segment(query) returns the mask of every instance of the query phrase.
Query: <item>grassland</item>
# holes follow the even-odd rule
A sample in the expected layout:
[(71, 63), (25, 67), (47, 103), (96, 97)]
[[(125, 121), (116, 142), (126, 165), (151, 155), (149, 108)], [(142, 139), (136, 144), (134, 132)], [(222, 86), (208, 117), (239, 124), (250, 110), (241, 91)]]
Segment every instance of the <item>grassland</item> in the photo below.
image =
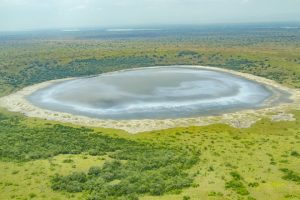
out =
[[(150, 179), (138, 184), (145, 184), (150, 180), (158, 180), (156, 184), (174, 183), (173, 179), (163, 176), (168, 171), (162, 162), (166, 162), (171, 173), (178, 173), (175, 169), (184, 171), (188, 174), (183, 174), (184, 181), (194, 180), (183, 187), (179, 179), (175, 181), (177, 188), (171, 190), (154, 193), (149, 192), (137, 194), (131, 191), (129, 186), (134, 187), (135, 183), (127, 182), (127, 177), (117, 176), (109, 180), (108, 184), (117, 184), (126, 183), (124, 199), (133, 199), (137, 196), (141, 196), (141, 199), (181, 199), (185, 196), (194, 199), (296, 199), (300, 197), (299, 183), (300, 147), (300, 114), (298, 110), (295, 114), (297, 121), (291, 122), (271, 122), (265, 119), (248, 129), (237, 129), (224, 125), (214, 125), (203, 127), (178, 128), (139, 134), (132, 136), (112, 130), (95, 129), (95, 134), (102, 137), (103, 132), (106, 140), (104, 147), (98, 145), (93, 138), (87, 139), (95, 144), (90, 147), (83, 142), (82, 136), (87, 133), (79, 127), (64, 125), (63, 131), (52, 130), (55, 125), (46, 121), (38, 120), (34, 122), (20, 116), (17, 123), (15, 117), (1, 120), (1, 127), (5, 123), (13, 123), (13, 127), (1, 131), (1, 196), (5, 199), (76, 199), (87, 198), (88, 192), (81, 193), (68, 189), (64, 189), (60, 192), (51, 189), (54, 174), (58, 174), (62, 177), (67, 177), (76, 172), (88, 173), (91, 167), (95, 166), (100, 168), (107, 163), (118, 160), (124, 164), (126, 170), (130, 162), (139, 162), (140, 166), (127, 173), (132, 177), (144, 179), (146, 175), (151, 174)], [(61, 138), (58, 134), (65, 134), (70, 129), (71, 136), (67, 135), (68, 139)], [(158, 164), (153, 167), (158, 174), (152, 174), (152, 170), (146, 168), (154, 164)], [(77, 142), (85, 145), (86, 149), (82, 149)], [(185, 166), (181, 165), (187, 162), (191, 164)], [(30, 122), (30, 127), (23, 127)], [(160, 184), (159, 188), (165, 188)], [(101, 170), (104, 175), (107, 173)], [(118, 167), (113, 169), (118, 171)], [(117, 199), (115, 195), (112, 199)], [(150, 146), (151, 150), (146, 147)]]
[[(148, 200), (161, 199), (165, 200), (210, 199), (300, 199), (300, 111), (293, 111), (296, 120), (289, 122), (273, 122), (267, 119), (262, 119), (250, 128), (238, 129), (218, 124), (201, 127), (178, 128), (148, 132), (132, 135), (120, 130), (82, 127), (27, 117), (0, 109), (0, 199), (139, 199)], [(1, 40), (0, 51), (0, 95), (4, 96), (25, 86), (52, 79), (95, 74), (125, 68), (175, 64), (197, 64), (223, 67), (267, 77), (285, 85), (296, 88), (300, 88), (300, 39), (299, 30), (246, 30), (244, 31), (205, 31), (186, 33), (181, 36), (163, 35), (159, 37), (146, 36), (142, 38), (89, 38), (85, 35), (78, 38), (45, 38), (37, 40)]]

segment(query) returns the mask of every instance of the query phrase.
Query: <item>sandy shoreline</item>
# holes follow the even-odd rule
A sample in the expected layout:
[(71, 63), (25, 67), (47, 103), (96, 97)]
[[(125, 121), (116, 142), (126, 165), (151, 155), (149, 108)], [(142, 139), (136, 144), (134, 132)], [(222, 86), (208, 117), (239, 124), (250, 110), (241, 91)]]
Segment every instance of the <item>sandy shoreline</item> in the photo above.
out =
[(236, 112), (223, 114), (219, 116), (203, 116), (190, 118), (168, 119), (154, 119), (132, 120), (105, 120), (70, 114), (61, 112), (46, 110), (32, 105), (26, 98), (27, 96), (40, 89), (62, 81), (74, 79), (75, 78), (69, 78), (49, 81), (29, 86), (17, 92), (4, 97), (0, 98), (0, 106), (5, 108), (13, 112), (19, 112), (30, 117), (34, 117), (63, 122), (68, 122), (85, 126), (121, 129), (133, 133), (177, 127), (194, 126), (200, 126), (218, 123), (228, 124), (235, 127), (244, 128), (248, 127), (263, 117), (267, 117), (275, 121), (290, 120), (294, 120), (293, 116), (287, 112), (292, 109), (300, 109), (300, 90), (288, 88), (279, 84), (274, 81), (265, 78), (259, 77), (253, 75), (225, 69), (205, 66), (186, 66), (202, 69), (214, 70), (229, 73), (249, 79), (263, 84), (275, 88), (285, 91), (291, 94), (290, 99), (292, 103), (284, 103), (271, 107), (254, 110), (244, 110)]

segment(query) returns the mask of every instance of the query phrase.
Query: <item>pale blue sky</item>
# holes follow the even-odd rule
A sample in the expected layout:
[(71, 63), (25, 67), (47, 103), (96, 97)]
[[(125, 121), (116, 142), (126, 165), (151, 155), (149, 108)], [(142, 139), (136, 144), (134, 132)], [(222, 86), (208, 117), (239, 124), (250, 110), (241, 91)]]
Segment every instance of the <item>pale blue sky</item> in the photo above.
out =
[(0, 0), (0, 31), (10, 30), (37, 29), (72, 27), (87, 27), (128, 26), (142, 25), (147, 26), (163, 24), (197, 24), (220, 23), (262, 22), (289, 21), (300, 21), (300, 0)]

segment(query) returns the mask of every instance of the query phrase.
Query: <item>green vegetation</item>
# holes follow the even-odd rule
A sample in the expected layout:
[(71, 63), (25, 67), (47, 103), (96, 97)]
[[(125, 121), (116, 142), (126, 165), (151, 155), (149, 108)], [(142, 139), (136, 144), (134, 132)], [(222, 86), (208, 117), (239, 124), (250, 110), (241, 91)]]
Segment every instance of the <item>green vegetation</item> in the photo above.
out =
[[(88, 199), (99, 199), (108, 198), (115, 199), (118, 197), (127, 196), (131, 198), (135, 197), (139, 194), (161, 195), (167, 192), (176, 190), (180, 190), (192, 184), (192, 179), (185, 171), (197, 163), (199, 158), (199, 152), (193, 151), (188, 151), (184, 148), (172, 148), (145, 143), (132, 141), (120, 138), (112, 138), (90, 129), (84, 128), (75, 128), (58, 124), (35, 127), (27, 127), (22, 124), (22, 117), (0, 115), (0, 126), (2, 127), (0, 131), (0, 159), (6, 161), (28, 161), (32, 160), (50, 158), (60, 154), (80, 154), (85, 153), (94, 156), (101, 156), (106, 155), (111, 159), (104, 163), (103, 167), (91, 167), (87, 173), (81, 172), (75, 172), (66, 176), (56, 175), (52, 180), (52, 189), (62, 191), (66, 191), (72, 193), (77, 192), (87, 191), (88, 195)], [(70, 159), (64, 159), (63, 163), (72, 163)]]
[[(300, 119), (300, 111), (294, 111), (296, 121), (286, 122), (274, 122), (263, 118), (249, 129), (236, 129), (225, 125), (217, 124), (201, 127), (176, 128), (130, 135), (123, 131), (98, 128), (89, 128), (25, 117), (15, 113), (10, 113), (1, 108), (0, 116), (0, 199), (139, 199), (143, 200), (248, 199), (300, 199), (299, 185)], [(67, 38), (60, 40), (43, 39), (39, 40), (18, 40), (0, 41), (0, 96), (4, 96), (25, 86), (53, 79), (75, 76), (91, 75), (120, 69), (158, 65), (183, 64), (194, 64), (224, 67), (269, 78), (291, 87), (300, 87), (300, 45), (299, 30), (255, 30), (245, 32), (224, 32), (204, 31), (184, 37), (168, 36), (126, 39), (106, 39), (79, 37), (79, 39)]]
[[(299, 197), (299, 158), (292, 156), (291, 152), (300, 150), (300, 111), (295, 113), (297, 121), (291, 122), (271, 122), (267, 120), (262, 120), (252, 127), (247, 129), (237, 129), (224, 125), (213, 125), (201, 127), (177, 128), (133, 135), (128, 135), (115, 130), (105, 129), (92, 129), (27, 118), (8, 113), (1, 115), (0, 146), (0, 174), (2, 178), (0, 182), (1, 194), (4, 199), (21, 199), (26, 198), (49, 199), (147, 199), (194, 199), (224, 198), (233, 199), (248, 199), (283, 198), (287, 196)], [(288, 162), (280, 162), (284, 158)], [(275, 164), (269, 164), (272, 160)]]
[(225, 187), (227, 189), (229, 188), (234, 190), (238, 193), (236, 194), (244, 195), (248, 195), (249, 193), (243, 182), (243, 180), (241, 176), (236, 172), (231, 172), (230, 175), (231, 175), (233, 179), (228, 182), (226, 182)]
[[(130, 39), (126, 38), (111, 40), (97, 38), (94, 40), (85, 40), (89, 36), (81, 35), (77, 36), (80, 39), (66, 38), (63, 40), (51, 40), (51, 38), (40, 40), (27, 40), (7, 41), (1, 42), (0, 49), (0, 86), (0, 95), (4, 95), (23, 87), (36, 83), (54, 79), (77, 76), (92, 75), (110, 71), (136, 67), (143, 67), (157, 65), (186, 64), (215, 66), (227, 68), (262, 76), (279, 82), (289, 86), (300, 88), (299, 78), (300, 80), (300, 51), (299, 47), (300, 43), (299, 30), (297, 29), (292, 30), (276, 29), (269, 30), (261, 29), (256, 29), (249, 31), (241, 31), (238, 29), (233, 32), (224, 29), (213, 31), (209, 30), (201, 30), (200, 34), (194, 31), (183, 33), (182, 37), (172, 34), (167, 37), (163, 36), (159, 37), (149, 37), (142, 39), (138, 38)], [(89, 37), (93, 39), (95, 35)]]
[(285, 174), (282, 178), (289, 181), (293, 181), (298, 182), (300, 183), (300, 176), (298, 174), (291, 170), (284, 168), (279, 170), (281, 170), (281, 171), (285, 173)]
[(291, 156), (298, 157), (300, 157), (300, 154), (296, 151), (292, 151), (291, 154)]

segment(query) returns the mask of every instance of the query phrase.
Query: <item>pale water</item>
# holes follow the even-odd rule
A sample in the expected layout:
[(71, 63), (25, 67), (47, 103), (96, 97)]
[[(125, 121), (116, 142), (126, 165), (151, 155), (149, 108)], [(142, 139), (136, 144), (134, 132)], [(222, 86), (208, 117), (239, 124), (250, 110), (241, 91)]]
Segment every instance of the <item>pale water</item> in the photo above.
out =
[(214, 115), (226, 112), (240, 110), (248, 108), (259, 108), (264, 106), (264, 102), (273, 96), (273, 90), (259, 83), (228, 73), (191, 67), (172, 66), (166, 67), (145, 68), (108, 73), (93, 77), (75, 78), (77, 79), (60, 82), (39, 90), (30, 95), (28, 98), (34, 105), (46, 109), (82, 115), (104, 119), (154, 119), (173, 118), (192, 117), (206, 115)]

